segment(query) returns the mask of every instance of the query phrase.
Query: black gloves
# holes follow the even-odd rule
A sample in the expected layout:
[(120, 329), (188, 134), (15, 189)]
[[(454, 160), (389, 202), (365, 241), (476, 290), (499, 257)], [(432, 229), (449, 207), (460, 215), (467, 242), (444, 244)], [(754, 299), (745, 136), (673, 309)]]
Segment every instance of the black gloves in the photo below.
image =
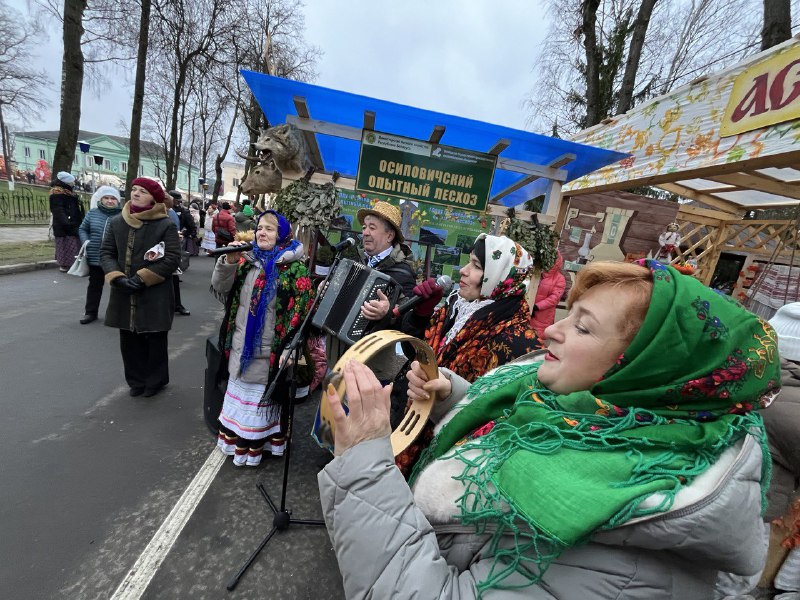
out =
[(124, 293), (131, 296), (136, 294), (146, 287), (142, 279), (138, 275), (134, 275), (131, 277), (120, 276), (111, 282), (111, 286), (118, 289)]

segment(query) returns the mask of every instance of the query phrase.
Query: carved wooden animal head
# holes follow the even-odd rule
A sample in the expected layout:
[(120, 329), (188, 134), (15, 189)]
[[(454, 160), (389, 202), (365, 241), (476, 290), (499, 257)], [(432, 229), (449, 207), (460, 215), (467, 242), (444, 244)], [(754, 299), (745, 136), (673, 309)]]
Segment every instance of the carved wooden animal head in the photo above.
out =
[(272, 161), (258, 165), (249, 171), (239, 187), (242, 194), (253, 195), (278, 192), (281, 188), (282, 177), (281, 172), (277, 169)]
[(300, 132), (290, 124), (284, 124), (265, 129), (260, 129), (260, 134), (253, 146), (259, 151), (270, 152), (277, 168), (282, 172), (301, 174), (305, 172), (306, 160), (306, 152), (305, 143)]

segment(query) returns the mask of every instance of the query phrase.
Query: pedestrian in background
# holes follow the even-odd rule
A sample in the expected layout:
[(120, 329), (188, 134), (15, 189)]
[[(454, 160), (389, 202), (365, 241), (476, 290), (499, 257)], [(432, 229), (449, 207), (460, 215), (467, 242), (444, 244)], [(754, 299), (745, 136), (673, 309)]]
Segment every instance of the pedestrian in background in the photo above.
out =
[(120, 329), (120, 345), (126, 380), (130, 388), (130, 395), (150, 397), (158, 393), (169, 381), (167, 336), (174, 317), (174, 295), (170, 278), (180, 263), (180, 245), (176, 228), (169, 218), (164, 203), (165, 192), (155, 180), (144, 178), (133, 179), (130, 200), (123, 207), (121, 214), (111, 220), (101, 248), (100, 256), (106, 279), (111, 285), (111, 294), (104, 325)]
[(79, 233), (81, 245), (88, 241), (86, 252), (89, 265), (89, 274), (84, 315), (80, 320), (80, 324), (87, 324), (97, 320), (104, 282), (104, 272), (100, 263), (100, 250), (104, 235), (108, 227), (109, 220), (121, 212), (119, 192), (115, 188), (108, 186), (100, 186), (93, 195), (90, 203), (91, 209), (87, 214), (80, 226)]
[[(177, 219), (177, 225), (182, 251), (188, 251), (186, 244), (188, 240), (196, 237), (196, 229), (193, 221), (188, 213), (182, 204), (182, 196), (180, 192), (176, 190), (171, 190), (165, 198), (165, 204), (172, 205), (168, 212), (173, 220)], [(175, 299), (175, 313), (184, 316), (189, 316), (191, 312), (182, 305), (180, 286), (181, 280), (179, 271), (172, 274), (172, 280)]]
[(253, 221), (254, 214), (252, 209), (249, 205), (249, 200), (243, 200), (241, 210), (234, 215), (237, 232), (251, 231), (254, 227), (254, 219)]
[(203, 238), (201, 244), (201, 248), (205, 250), (208, 256), (208, 251), (216, 248), (215, 235), (213, 229), (213, 218), (216, 212), (216, 205), (210, 204), (205, 212), (203, 223)]
[(73, 263), (80, 248), (79, 235), (78, 231), (84, 217), (84, 210), (77, 195), (73, 189), (75, 178), (71, 173), (63, 171), (57, 173), (56, 179), (51, 183), (49, 199), (49, 205), (53, 220), (53, 233), (55, 240), (55, 259), (59, 266), (61, 272), (66, 272)]
[(230, 203), (224, 202), (220, 205), (220, 209), (213, 218), (213, 223), (212, 228), (215, 236), (216, 248), (224, 247), (234, 240), (237, 232), (234, 217), (230, 213)]
[(764, 517), (767, 522), (779, 521), (772, 526), (772, 535), (765, 583), (793, 598), (800, 596), (800, 442), (800, 347), (800, 301), (782, 306), (769, 322), (777, 333), (781, 367), (782, 392), (772, 406), (763, 413), (772, 460), (772, 481), (767, 495), (768, 507)]
[(557, 257), (553, 267), (542, 274), (536, 293), (530, 324), (540, 338), (544, 340), (544, 330), (555, 322), (556, 308), (564, 292), (566, 285), (566, 281), (562, 272), (563, 258), (557, 251)]

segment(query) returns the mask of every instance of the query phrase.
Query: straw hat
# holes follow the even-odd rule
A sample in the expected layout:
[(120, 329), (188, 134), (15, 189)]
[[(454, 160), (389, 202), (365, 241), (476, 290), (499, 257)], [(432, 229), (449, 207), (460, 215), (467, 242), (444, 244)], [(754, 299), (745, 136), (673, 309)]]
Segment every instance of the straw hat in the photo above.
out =
[(396, 232), (396, 242), (403, 242), (404, 238), (401, 231), (401, 213), (399, 208), (385, 201), (378, 201), (372, 209), (360, 209), (357, 214), (358, 221), (363, 225), (365, 217), (371, 215), (383, 219), (391, 225)]
[(782, 358), (795, 361), (800, 361), (800, 302), (794, 302), (786, 305), (780, 308), (769, 322), (776, 332), (778, 336), (778, 343), (779, 353)]

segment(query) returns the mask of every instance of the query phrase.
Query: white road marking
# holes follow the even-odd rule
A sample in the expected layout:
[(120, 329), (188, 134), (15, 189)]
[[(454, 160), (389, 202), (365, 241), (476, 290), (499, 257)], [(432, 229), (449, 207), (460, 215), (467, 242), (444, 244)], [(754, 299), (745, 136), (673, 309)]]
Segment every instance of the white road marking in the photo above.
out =
[(138, 600), (143, 594), (169, 552), (226, 459), (226, 457), (214, 447), (210, 455), (135, 563), (112, 596), (111, 600)]

